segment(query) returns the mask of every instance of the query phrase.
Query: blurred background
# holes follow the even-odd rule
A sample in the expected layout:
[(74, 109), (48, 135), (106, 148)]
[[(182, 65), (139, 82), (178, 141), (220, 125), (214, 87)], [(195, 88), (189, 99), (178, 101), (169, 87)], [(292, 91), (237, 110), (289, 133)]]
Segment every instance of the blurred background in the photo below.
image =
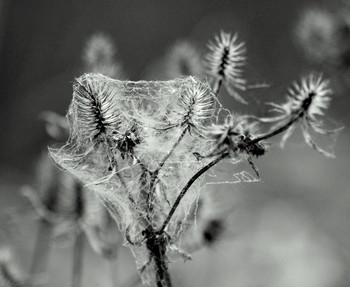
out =
[[(346, 68), (340, 71), (331, 65), (317, 64), (309, 60), (298, 43), (296, 28), (305, 9), (317, 7), (330, 11), (350, 11), (350, 1), (260, 0), (195, 0), (185, 1), (85, 0), (37, 1), (0, 0), (0, 89), (1, 93), (0, 116), (0, 245), (11, 244), (23, 269), (27, 271), (34, 242), (36, 222), (24, 211), (29, 205), (20, 192), (21, 185), (33, 182), (35, 161), (50, 142), (39, 113), (49, 110), (65, 115), (71, 99), (73, 79), (84, 72), (82, 53), (86, 42), (92, 34), (102, 32), (110, 36), (116, 44), (118, 61), (122, 64), (126, 78), (132, 80), (161, 79), (163, 72), (159, 63), (169, 49), (177, 40), (186, 39), (192, 40), (204, 54), (207, 42), (222, 30), (235, 33), (246, 43), (248, 58), (245, 76), (251, 84), (267, 83), (269, 88), (250, 89), (245, 95), (250, 107), (242, 106), (223, 92), (220, 99), (226, 108), (240, 112), (253, 112), (262, 116), (267, 109), (263, 102), (281, 102), (289, 84), (311, 70), (321, 71), (333, 81), (335, 93), (328, 116), (343, 125), (349, 126), (350, 90), (350, 77)], [(261, 182), (207, 187), (216, 189), (219, 199), (233, 207), (226, 221), (228, 231), (215, 245), (195, 253), (192, 261), (174, 263), (171, 270), (175, 286), (297, 286), (304, 287), (349, 286), (350, 252), (350, 184), (349, 176), (350, 134), (346, 127), (335, 144), (336, 159), (327, 159), (306, 146), (299, 132), (294, 134), (283, 150), (278, 147), (278, 140), (274, 139), (269, 155), (256, 161), (262, 178)], [(70, 247), (54, 246), (49, 262), (48, 286), (67, 286), (70, 278)], [(104, 281), (111, 268), (90, 251), (84, 263), (84, 286), (110, 286)], [(121, 247), (113, 270), (121, 286), (135, 275), (136, 270), (129, 249)]]

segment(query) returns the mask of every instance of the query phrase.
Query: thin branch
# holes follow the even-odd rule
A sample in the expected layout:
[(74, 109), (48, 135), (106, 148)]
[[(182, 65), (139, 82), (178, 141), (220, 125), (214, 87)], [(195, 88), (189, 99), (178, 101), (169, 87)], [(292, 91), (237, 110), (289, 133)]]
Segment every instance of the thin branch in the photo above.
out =
[[(182, 190), (178, 196), (169, 213), (166, 219), (160, 229), (155, 233), (162, 234), (167, 226), (181, 201), (184, 196), (193, 183), (204, 173), (223, 159), (230, 155), (228, 152), (223, 152), (219, 157), (215, 159), (205, 166), (194, 175), (185, 186)], [(272, 137), (281, 133), (285, 131), (293, 124), (298, 121), (302, 114), (302, 111), (294, 116), (284, 125), (274, 130), (269, 133), (256, 138), (247, 142), (243, 143), (238, 146), (240, 149), (244, 149), (261, 141)]]
[(221, 77), (215, 81), (213, 89), (212, 89), (215, 95), (217, 96), (218, 94), (223, 81), (223, 78)]
[(52, 223), (43, 218), (41, 220), (40, 218), (37, 234), (31, 265), (30, 269), (30, 282), (27, 284), (31, 285), (31, 282), (35, 282), (38, 275), (42, 275), (45, 272), (49, 255), (50, 247), (50, 241), (52, 230)]
[(296, 122), (298, 121), (301, 116), (303, 112), (300, 112), (294, 116), (284, 125), (264, 135), (258, 137), (239, 145), (238, 147), (242, 149), (244, 149), (249, 146), (253, 145), (259, 142), (272, 137), (281, 133), (285, 131)]
[(167, 154), (162, 160), (159, 164), (157, 168), (154, 172), (155, 175), (157, 176), (160, 170), (164, 165), (165, 163), (169, 158), (175, 150), (180, 143), (183, 138), (188, 130), (188, 127), (186, 127), (182, 132), (181, 134), (177, 140), (174, 144), (171, 149)]
[(186, 127), (182, 132), (178, 139), (177, 140), (174, 144), (171, 149), (164, 157), (161, 161), (156, 169), (152, 174), (152, 176), (150, 180), (150, 185), (148, 197), (148, 206), (150, 206), (150, 210), (152, 210), (152, 208), (150, 205), (152, 201), (154, 194), (155, 184), (156, 180), (158, 177), (159, 172), (166, 162), (170, 157), (173, 153), (184, 137), (187, 131), (188, 131), (188, 127)]
[(229, 153), (225, 152), (198, 171), (188, 182), (182, 190), (178, 196), (169, 213), (166, 219), (160, 229), (155, 233), (160, 234), (162, 234), (170, 221), (180, 202), (188, 190), (197, 179), (204, 173), (223, 159), (227, 157), (228, 157)]

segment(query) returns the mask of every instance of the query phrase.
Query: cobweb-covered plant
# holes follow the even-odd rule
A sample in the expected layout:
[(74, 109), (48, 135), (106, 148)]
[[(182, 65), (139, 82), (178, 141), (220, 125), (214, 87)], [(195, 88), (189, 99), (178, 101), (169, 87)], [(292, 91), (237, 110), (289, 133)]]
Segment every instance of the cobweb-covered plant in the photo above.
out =
[[(73, 85), (73, 97), (67, 116), (70, 126), (70, 138), (64, 147), (50, 150), (51, 156), (58, 165), (74, 175), (93, 190), (107, 207), (117, 222), (125, 237), (125, 244), (129, 245), (133, 253), (144, 285), (151, 286), (171, 286), (171, 282), (168, 267), (170, 251), (175, 251), (186, 258), (189, 258), (179, 247), (180, 240), (187, 227), (187, 222), (193, 219), (193, 203), (198, 197), (203, 184), (203, 174), (224, 159), (234, 164), (242, 160), (247, 160), (259, 177), (259, 173), (251, 158), (266, 155), (266, 145), (264, 141), (283, 132), (288, 131), (300, 121), (304, 120), (318, 128), (313, 116), (320, 113), (320, 108), (328, 108), (328, 85), (320, 78), (316, 78), (315, 82), (303, 82), (302, 86), (297, 88), (284, 107), (290, 107), (289, 112), (280, 117), (271, 118), (269, 122), (277, 122), (266, 134), (259, 134), (258, 123), (254, 118), (232, 114), (222, 108), (217, 98), (222, 83), (232, 92), (234, 87), (242, 90), (241, 67), (244, 63), (243, 44), (236, 44), (237, 37), (222, 33), (221, 39), (217, 38), (217, 47), (211, 44), (212, 56), (207, 57), (212, 68), (209, 74), (214, 85), (213, 89), (206, 81), (192, 77), (180, 78), (169, 81), (123, 81), (115, 80), (99, 74), (86, 74), (76, 79)], [(233, 94), (238, 101), (246, 103), (239, 95)]]
[[(205, 138), (203, 128), (214, 120), (216, 99), (209, 85), (192, 77), (165, 82), (125, 82), (114, 80), (98, 74), (87, 74), (77, 79), (74, 85), (73, 99), (68, 114), (71, 126), (70, 138), (66, 146), (61, 149), (51, 151), (52, 156), (59, 165), (71, 172), (97, 192), (111, 211), (132, 247), (140, 269), (146, 264), (147, 270), (155, 264), (156, 278), (152, 278), (145, 270), (144, 282), (171, 281), (166, 276), (167, 263), (165, 259), (165, 247), (181, 235), (181, 226), (187, 215), (192, 202), (198, 196), (197, 191), (201, 186), (197, 183), (184, 202), (177, 210), (172, 220), (162, 227), (162, 232), (156, 235), (165, 221), (171, 205), (175, 201), (179, 189), (190, 180), (191, 171), (201, 168), (207, 161), (199, 161), (192, 153), (197, 152), (202, 153), (211, 147), (211, 142)], [(164, 233), (165, 227), (170, 237)]]

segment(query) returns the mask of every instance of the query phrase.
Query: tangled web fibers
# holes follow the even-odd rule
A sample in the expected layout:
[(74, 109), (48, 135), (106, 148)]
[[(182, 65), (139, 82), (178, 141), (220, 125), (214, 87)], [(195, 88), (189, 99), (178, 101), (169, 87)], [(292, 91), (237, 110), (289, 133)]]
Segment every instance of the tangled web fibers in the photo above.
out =
[[(51, 156), (58, 165), (74, 175), (96, 192), (98, 197), (102, 200), (118, 223), (120, 230), (134, 241), (142, 240), (142, 231), (150, 224), (155, 230), (162, 225), (179, 193), (195, 172), (208, 163), (209, 159), (198, 160), (193, 153), (205, 154), (213, 145), (203, 131), (210, 125), (218, 121), (219, 114), (223, 111), (208, 83), (193, 77), (181, 78), (169, 81), (124, 81), (114, 80), (100, 74), (86, 74), (75, 80), (73, 87), (73, 97), (67, 116), (70, 127), (70, 138), (63, 147), (50, 149)], [(179, 238), (183, 229), (182, 225), (186, 220), (191, 204), (196, 198), (204, 182), (198, 180), (190, 189), (181, 202), (166, 229), (167, 233), (174, 239)], [(141, 248), (132, 247), (139, 267), (147, 261), (146, 253)]]

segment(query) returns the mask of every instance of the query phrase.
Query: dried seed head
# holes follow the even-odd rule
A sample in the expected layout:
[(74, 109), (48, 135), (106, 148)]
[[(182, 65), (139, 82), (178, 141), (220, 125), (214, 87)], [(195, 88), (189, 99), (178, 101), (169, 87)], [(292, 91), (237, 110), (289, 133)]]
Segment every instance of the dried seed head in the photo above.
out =
[(215, 108), (216, 98), (211, 89), (209, 84), (205, 84), (201, 82), (194, 81), (192, 85), (187, 86), (179, 98), (178, 103), (182, 110), (179, 113), (181, 117), (181, 125), (187, 125), (190, 129), (193, 129), (197, 131), (201, 131), (208, 124), (208, 120), (211, 119), (215, 112)]
[(129, 156), (134, 156), (134, 150), (136, 147), (141, 141), (141, 139), (139, 133), (135, 124), (131, 126), (131, 128), (125, 130), (124, 133), (119, 133), (114, 136), (114, 141), (115, 139), (117, 149), (120, 151), (122, 159), (124, 159), (128, 157)]
[(280, 114), (274, 117), (260, 119), (264, 122), (276, 122), (276, 124), (270, 129), (273, 130), (293, 121), (283, 136), (281, 142), (281, 146), (283, 147), (288, 139), (293, 133), (299, 122), (303, 125), (301, 127), (305, 143), (317, 151), (328, 157), (334, 157), (333, 152), (329, 152), (321, 148), (314, 142), (310, 133), (310, 129), (314, 132), (322, 135), (333, 136), (335, 141), (337, 136), (342, 129), (342, 126), (333, 130), (326, 130), (320, 117), (325, 115), (324, 112), (330, 105), (332, 91), (328, 80), (323, 80), (321, 75), (311, 74), (308, 76), (303, 78), (300, 83), (294, 83), (293, 87), (289, 89), (289, 91), (286, 102), (280, 105), (279, 104), (271, 103), (274, 111)]
[(323, 116), (324, 114), (323, 110), (328, 109), (331, 98), (332, 91), (329, 84), (330, 84), (328, 80), (323, 80), (321, 75), (311, 74), (301, 80), (300, 84), (294, 83), (293, 87), (289, 91), (288, 102), (286, 103), (286, 107), (289, 111), (289, 113), (293, 113), (297, 112), (301, 110), (306, 114), (304, 115), (308, 117), (312, 120), (315, 120), (317, 116)]
[[(73, 174), (98, 195), (117, 221), (120, 229), (131, 242), (141, 242), (144, 237), (143, 231), (152, 224), (153, 228), (160, 227), (166, 220), (172, 204), (176, 201), (179, 192), (193, 176), (193, 171), (198, 170), (207, 164), (208, 160), (199, 161), (193, 156), (193, 152), (205, 153), (211, 145), (205, 136), (189, 136), (181, 123), (201, 127), (208, 121), (214, 121), (216, 115), (210, 116), (216, 100), (207, 83), (192, 77), (175, 79), (170, 81), (123, 81), (115, 80), (99, 75), (83, 75), (76, 84), (73, 99), (69, 112), (71, 127), (69, 141), (62, 147), (51, 151), (51, 155), (60, 166)], [(191, 204), (196, 198), (201, 187), (202, 178), (193, 184), (171, 219), (167, 224), (166, 231), (177, 239), (181, 236)], [(105, 99), (110, 105), (107, 110), (115, 111), (108, 117), (103, 116), (101, 121), (96, 119), (95, 103)], [(143, 247), (132, 247), (139, 266), (148, 260), (149, 252)], [(105, 253), (103, 245), (98, 239), (99, 233), (97, 228), (88, 231), (95, 235), (94, 240), (98, 242), (101, 253)], [(104, 115), (105, 110), (100, 107), (99, 115)], [(165, 124), (172, 128), (164, 129)], [(101, 143), (97, 149), (96, 142)]]
[(254, 134), (256, 133), (256, 125), (249, 123), (246, 117), (237, 115), (235, 116), (229, 116), (225, 119), (225, 123), (220, 125), (213, 125), (207, 132), (207, 136), (212, 139), (215, 143), (215, 148), (212, 154), (215, 155), (219, 153), (226, 152), (230, 152), (232, 156), (235, 156), (237, 152), (244, 152), (250, 155), (259, 156), (264, 155), (266, 151), (266, 146), (262, 143), (256, 143), (251, 145), (247, 144), (251, 140), (255, 138)]
[(245, 100), (240, 97), (236, 91), (236, 89), (245, 90), (246, 80), (242, 76), (242, 68), (245, 64), (246, 58), (246, 50), (244, 42), (238, 42), (238, 37), (236, 33), (233, 37), (230, 33), (221, 32), (220, 36), (215, 37), (215, 42), (209, 41), (208, 47), (210, 50), (206, 57), (207, 60), (206, 65), (208, 69), (207, 73), (218, 81), (222, 81), (230, 95), (240, 102), (245, 103)]
[(111, 90), (104, 76), (96, 74), (87, 74), (77, 79), (73, 85), (73, 98), (70, 109), (69, 115), (72, 119), (72, 127), (71, 135), (78, 144), (88, 144), (89, 142), (94, 144), (106, 141), (107, 138), (112, 136), (116, 131), (121, 123), (120, 113), (116, 104)]

